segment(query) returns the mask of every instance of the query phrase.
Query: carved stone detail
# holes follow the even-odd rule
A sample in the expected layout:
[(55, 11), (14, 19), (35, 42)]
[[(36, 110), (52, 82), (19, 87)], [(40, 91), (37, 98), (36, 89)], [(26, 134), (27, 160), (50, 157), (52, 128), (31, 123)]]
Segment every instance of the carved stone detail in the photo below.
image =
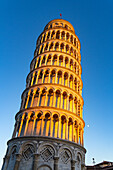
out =
[(71, 157), (71, 155), (69, 151), (65, 149), (61, 152), (60, 156), (62, 161), (66, 164), (70, 161)]
[(43, 160), (47, 162), (47, 161), (52, 160), (54, 155), (54, 151), (52, 147), (49, 146), (45, 146), (42, 150), (41, 152), (41, 156)]

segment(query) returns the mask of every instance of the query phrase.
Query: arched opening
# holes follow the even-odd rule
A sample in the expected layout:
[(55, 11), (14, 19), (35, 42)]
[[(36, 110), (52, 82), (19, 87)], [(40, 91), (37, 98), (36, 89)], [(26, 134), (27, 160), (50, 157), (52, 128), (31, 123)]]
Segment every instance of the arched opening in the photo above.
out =
[(67, 33), (66, 36), (66, 40), (69, 40), (69, 33)]
[(66, 71), (64, 74), (64, 86), (67, 86), (68, 84), (68, 73)]
[(74, 44), (76, 47), (76, 38), (74, 38)]
[(70, 69), (73, 70), (73, 60), (71, 58), (70, 63)]
[(60, 90), (57, 90), (56, 93), (56, 98), (55, 107), (60, 108), (60, 97), (61, 95)]
[(71, 34), (70, 40), (72, 44), (73, 42), (73, 36)]
[(63, 109), (67, 109), (67, 93), (65, 92), (63, 92)]
[(57, 84), (62, 84), (62, 71), (58, 71), (57, 80)]
[(73, 123), (72, 118), (69, 118), (68, 125), (68, 138), (71, 142), (72, 141), (73, 129)]
[(73, 98), (72, 94), (70, 94), (69, 99), (69, 106), (68, 110), (71, 111), (73, 110), (73, 105), (72, 100), (73, 102)]
[(66, 57), (65, 60), (65, 67), (69, 68), (68, 67), (68, 57)]
[(60, 39), (60, 31), (57, 31), (56, 35), (56, 39)]
[(27, 107), (28, 109), (31, 105), (31, 104), (33, 93), (32, 89), (29, 96), (28, 106)]
[(50, 45), (49, 50), (52, 51), (53, 49), (53, 41)]
[(74, 82), (75, 88), (74, 86), (76, 93), (77, 91), (77, 78), (75, 78)]
[(46, 57), (45, 54), (42, 60), (41, 66), (45, 65), (45, 61)]
[(28, 91), (25, 96), (23, 107), (24, 110), (25, 108), (28, 96)]
[(40, 64), (40, 57), (39, 57), (37, 65), (38, 68)]
[(51, 55), (49, 55), (47, 61), (47, 65), (51, 65)]
[(64, 45), (65, 44), (61, 43), (60, 48), (63, 53), (64, 51)]
[(26, 112), (23, 120), (23, 123), (20, 135), (21, 136), (25, 135), (24, 134), (26, 124), (27, 118), (27, 114)]
[(63, 56), (61, 54), (59, 57), (59, 66), (62, 66), (63, 64)]
[(40, 97), (39, 106), (44, 106), (45, 105), (45, 101), (46, 91), (47, 90), (43, 89)]
[(34, 113), (32, 113), (29, 120), (26, 134), (28, 136), (32, 135), (33, 125), (34, 117)]
[(57, 137), (58, 133), (58, 116), (59, 115), (55, 114), (53, 116), (53, 135), (51, 136), (56, 137)]
[(55, 45), (55, 50), (58, 51), (59, 49), (59, 45), (58, 41)]
[(61, 37), (64, 41), (65, 39), (65, 34), (64, 30), (61, 34)]
[(46, 113), (44, 120), (44, 124), (43, 135), (48, 136), (49, 136), (50, 132), (50, 114), (48, 113)]
[(66, 45), (66, 53), (69, 53), (69, 45)]
[(51, 38), (52, 39), (56, 38), (55, 37), (55, 31), (52, 31)]
[(41, 135), (41, 125), (42, 117), (42, 113), (38, 113), (36, 120), (36, 121), (34, 129), (34, 135)]
[(30, 78), (29, 82), (29, 86), (31, 86), (33, 74), (32, 76), (32, 73), (30, 77), (29, 80)]
[(56, 65), (57, 65), (57, 55), (54, 55), (53, 58), (53, 63), (51, 64)]
[(44, 43), (41, 48), (40, 53), (40, 55), (43, 51)]
[(74, 100), (74, 111), (72, 112), (77, 113), (77, 97), (75, 97)]
[(70, 50), (70, 54), (73, 55), (73, 48), (71, 46)]
[(48, 83), (49, 71), (47, 69), (44, 76), (44, 83)]
[(48, 106), (52, 107), (53, 105), (53, 91), (54, 90), (50, 89), (48, 94), (47, 105)]
[(73, 88), (73, 76), (71, 74), (69, 81), (69, 87), (72, 88)]
[(45, 47), (44, 51), (47, 51), (48, 49), (48, 42)]
[(38, 79), (38, 83), (42, 83), (42, 79), (43, 73), (41, 69)]
[(47, 41), (50, 37), (50, 32), (48, 32), (47, 39)]
[(61, 118), (61, 138), (64, 139), (66, 138), (66, 117), (63, 115)]
[(76, 72), (76, 70), (77, 66), (75, 61), (74, 68), (75, 74)]
[(33, 105), (31, 106), (36, 107), (37, 106), (39, 95), (39, 90), (37, 90), (34, 96)]
[(55, 83), (55, 74), (56, 74), (55, 70), (52, 70), (51, 72), (50, 79), (50, 83)]
[(35, 85), (37, 76), (37, 72), (35, 72), (33, 83), (33, 85)]

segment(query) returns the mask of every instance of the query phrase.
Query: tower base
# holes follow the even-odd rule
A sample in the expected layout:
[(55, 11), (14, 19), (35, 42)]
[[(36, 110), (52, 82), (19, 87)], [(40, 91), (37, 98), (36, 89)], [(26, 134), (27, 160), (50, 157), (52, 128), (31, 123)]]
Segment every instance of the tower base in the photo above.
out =
[(85, 168), (85, 155), (86, 151), (84, 147), (73, 142), (71, 142), (67, 140), (63, 140), (55, 138), (45, 137), (39, 137), (31, 136), (29, 137), (21, 137), (12, 139), (8, 141), (8, 147), (6, 155), (4, 159), (2, 170), (51, 170), (84, 170)]

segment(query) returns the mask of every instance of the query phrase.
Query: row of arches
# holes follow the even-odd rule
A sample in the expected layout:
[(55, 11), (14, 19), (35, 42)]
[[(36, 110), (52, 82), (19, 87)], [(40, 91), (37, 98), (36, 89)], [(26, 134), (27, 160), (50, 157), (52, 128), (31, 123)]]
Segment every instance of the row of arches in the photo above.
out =
[[(8, 169), (6, 170), (15, 169), (17, 170), (22, 169), (34, 169), (34, 167), (38, 170), (50, 170), (54, 169), (57, 170), (60, 168), (64, 169), (64, 167), (69, 170), (74, 169), (78, 170), (82, 170), (84, 169), (83, 166), (85, 161), (84, 159), (84, 155), (85, 153), (76, 148), (76, 153), (73, 146), (69, 147), (68, 145), (63, 144), (62, 146), (58, 147), (48, 141), (49, 142), (42, 142), (37, 146), (37, 141), (24, 141), (19, 144), (16, 142), (9, 145), (9, 148), (4, 159), (4, 163), (2, 169)], [(57, 167), (56, 164), (56, 156), (57, 158)], [(38, 164), (36, 163), (39, 162)]]
[(55, 39), (64, 40), (72, 44), (77, 48), (80, 49), (80, 44), (77, 37), (73, 34), (68, 31), (64, 30), (66, 31), (62, 30), (51, 30), (44, 32), (39, 38), (37, 44), (37, 46), (40, 45), (40, 44), (45, 42), (49, 40)]
[(27, 109), (27, 108), (40, 106), (53, 107), (67, 110), (73, 112), (77, 115), (81, 117), (82, 117), (82, 110), (83, 104), (81, 100), (82, 99), (77, 99), (77, 96), (74, 96), (76, 95), (65, 91), (60, 92), (62, 91), (59, 89), (54, 90), (53, 88), (49, 88), (47, 91), (47, 89), (43, 87), (41, 90), (41, 92), (39, 88), (37, 89), (32, 89), (27, 92), (27, 91), (23, 94), (22, 99), (21, 105), (21, 109)]
[(46, 83), (58, 84), (61, 85), (66, 86), (74, 90), (80, 95), (82, 94), (82, 81), (79, 79), (74, 75), (72, 74), (67, 73), (69, 72), (64, 72), (60, 70), (53, 69), (49, 70), (50, 69), (44, 69), (46, 70), (41, 70), (35, 71), (28, 76), (26, 82), (26, 86), (27, 88), (31, 86), (33, 86), (37, 84)]
[(75, 118), (68, 116), (68, 118), (65, 114), (59, 115), (58, 113), (54, 113), (52, 114), (49, 112), (45, 112), (45, 114), (44, 114), (40, 111), (36, 113), (32, 112), (28, 113), (25, 113), (19, 117), (18, 122), (16, 122), (16, 125), (14, 130), (13, 137), (27, 136), (31, 136), (31, 135), (35, 136), (35, 135), (47, 136), (64, 139), (78, 143), (82, 145), (83, 145), (83, 125), (77, 120), (75, 120)]
[(80, 64), (79, 64), (75, 61), (73, 59), (69, 58), (66, 56), (62, 55), (58, 55), (54, 54), (54, 55), (49, 54), (47, 55), (42, 55), (36, 58), (33, 58), (35, 59), (31, 62), (30, 69), (32, 70), (36, 69), (36, 68), (48, 65), (57, 66), (61, 66), (69, 69), (75, 72), (75, 75), (76, 73), (79, 77), (81, 74), (81, 68)]
[(54, 28), (63, 28), (74, 32), (74, 27), (73, 29), (68, 25), (66, 23), (58, 22), (53, 22), (55, 23), (51, 23), (46, 26), (44, 30)]
[(61, 43), (63, 42), (53, 41), (55, 42), (46, 42), (42, 44), (39, 46), (38, 47), (35, 51), (34, 56), (37, 56), (45, 52), (52, 51), (64, 52), (71, 55), (72, 56), (77, 59), (78, 63), (79, 62), (81, 61), (80, 56), (80, 52), (77, 52), (76, 49), (69, 44), (63, 43), (65, 42)]

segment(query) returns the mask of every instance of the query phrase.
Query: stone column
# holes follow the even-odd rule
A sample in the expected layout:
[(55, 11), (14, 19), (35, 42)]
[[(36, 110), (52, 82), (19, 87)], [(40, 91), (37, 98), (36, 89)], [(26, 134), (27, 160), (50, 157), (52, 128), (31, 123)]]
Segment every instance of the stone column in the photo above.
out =
[(46, 66), (47, 64), (47, 59), (48, 59), (46, 55), (45, 64)]
[(34, 116), (33, 126), (32, 131), (32, 135), (34, 135), (34, 130), (36, 122), (37, 116)]
[(59, 56), (57, 56), (57, 65), (59, 65)]
[(31, 104), (30, 107), (32, 107), (33, 106), (34, 98), (36, 91), (33, 93)]
[(54, 136), (53, 135), (52, 133), (53, 131), (53, 117), (51, 117), (50, 120), (50, 137)]
[(35, 73), (34, 71), (31, 83), (31, 87), (33, 84), (34, 79)]
[(66, 134), (65, 139), (68, 140), (68, 119), (67, 117), (66, 124), (66, 132), (65, 130)]
[(28, 125), (30, 119), (30, 115), (28, 115), (26, 119), (26, 123), (24, 132), (24, 136), (26, 136)]
[(47, 101), (48, 97), (48, 92), (46, 91), (45, 101), (44, 102), (44, 106), (47, 106), (47, 103), (48, 99)]
[(16, 137), (16, 133), (19, 125), (19, 120), (17, 120), (17, 122), (15, 124), (13, 133), (12, 138)]
[(42, 115), (41, 126), (41, 136), (43, 136), (43, 132), (44, 122), (44, 117)]
[(27, 97), (26, 95), (27, 99), (26, 104), (25, 106), (25, 110), (27, 108), (28, 104), (31, 91), (29, 91)]
[(16, 154), (16, 162), (15, 160), (14, 170), (18, 170), (19, 168), (19, 166), (21, 158), (21, 154)]
[(55, 92), (53, 90), (53, 102), (52, 107), (55, 107)]
[(39, 154), (37, 153), (36, 152), (33, 156), (33, 165), (32, 170), (37, 170), (38, 160)]
[(18, 134), (18, 138), (20, 136), (21, 132), (24, 119), (25, 114), (24, 116), (23, 114), (21, 121)]
[(61, 117), (59, 117), (58, 124), (58, 138), (61, 138)]
[(56, 70), (55, 81), (56, 85), (57, 83), (57, 74), (58, 74)]
[(58, 170), (58, 162), (59, 158), (60, 157), (56, 156), (54, 158), (54, 170)]
[(75, 163), (76, 161), (75, 160), (71, 160), (71, 170), (75, 170)]
[(51, 76), (51, 72), (49, 71), (48, 83), (50, 83)]
[(74, 141), (74, 121), (72, 124), (72, 141)]
[(38, 107), (39, 105), (41, 94), (41, 92), (39, 90), (39, 95), (37, 105)]
[(10, 157), (11, 156), (7, 155), (3, 158), (3, 165), (1, 170), (7, 170), (8, 165)]
[(66, 108), (68, 111), (69, 107), (69, 94), (67, 94), (67, 106)]
[(65, 57), (63, 57), (63, 67), (65, 67)]
[(81, 170), (85, 170), (85, 165), (83, 164), (81, 164)]
[(42, 82), (43, 84), (44, 76), (45, 72), (43, 70), (42, 73), (43, 74), (42, 77)]
[(62, 108), (63, 104), (63, 93), (61, 91), (61, 94), (60, 105), (61, 110), (63, 107)]
[(37, 74), (36, 83), (35, 84), (39, 83), (38, 82), (39, 72), (39, 70)]

